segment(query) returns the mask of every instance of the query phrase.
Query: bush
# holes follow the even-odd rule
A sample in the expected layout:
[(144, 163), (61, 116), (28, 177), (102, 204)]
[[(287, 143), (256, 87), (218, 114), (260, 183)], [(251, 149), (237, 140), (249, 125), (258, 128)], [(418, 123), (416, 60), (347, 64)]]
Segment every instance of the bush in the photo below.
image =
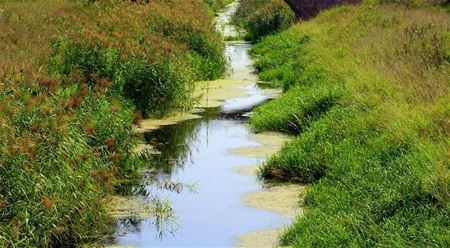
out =
[(239, 6), (234, 18), (234, 22), (238, 25), (243, 27), (247, 32), (247, 39), (254, 40), (258, 40), (267, 35), (286, 29), (294, 22), (295, 18), (294, 14), (288, 6), (281, 0), (243, 0)]
[(281, 0), (275, 0), (277, 1), (272, 1), (265, 5), (249, 16), (245, 27), (248, 32), (248, 34), (251, 39), (258, 40), (263, 37), (267, 35), (272, 34), (278, 31), (287, 29), (294, 21), (295, 17), (293, 13), (287, 5)]
[[(17, 81), (6, 83), (0, 96), (1, 107), (0, 122), (3, 127), (1, 133), (0, 166), (1, 236), (0, 245), (6, 247), (17, 244), (24, 247), (47, 246), (54, 246), (79, 243), (101, 234), (106, 227), (106, 214), (103, 208), (102, 199), (107, 192), (112, 192), (119, 178), (125, 175), (131, 176), (140, 165), (139, 161), (132, 157), (131, 150), (135, 143), (131, 133), (132, 107), (122, 104), (120, 97), (104, 95), (105, 89), (90, 90), (86, 85), (65, 87), (53, 79), (43, 78), (36, 82)], [(91, 227), (88, 231), (85, 226)]]
[(102, 45), (74, 44), (66, 40), (60, 40), (54, 43), (54, 51), (51, 61), (51, 70), (55, 73), (69, 77), (74, 76), (72, 72), (81, 73), (91, 86), (106, 84), (110, 84), (116, 93), (130, 99), (134, 104), (136, 108), (142, 110), (144, 115), (155, 114), (163, 114), (170, 110), (177, 109), (185, 110), (189, 108), (193, 100), (189, 98), (193, 82), (193, 72), (183, 69), (182, 65), (166, 60), (162, 60), (148, 63), (136, 57), (130, 57), (126, 58), (115, 49), (105, 49)]
[[(54, 42), (53, 51), (51, 58), (51, 68), (53, 72), (64, 76), (70, 80), (71, 74), (79, 71), (91, 83), (104, 80), (111, 81), (118, 93), (132, 101), (138, 109), (142, 110), (145, 115), (161, 115), (174, 110), (185, 110), (192, 106), (191, 91), (194, 86), (194, 81), (215, 79), (222, 75), (226, 67), (226, 63), (223, 53), (223, 43), (219, 35), (214, 32), (214, 28), (210, 19), (204, 17), (208, 12), (201, 3), (193, 1), (189, 2), (178, 1), (169, 3), (162, 1), (153, 1), (147, 4), (134, 4), (117, 2), (113, 5), (101, 4), (95, 7), (102, 10), (97, 17), (101, 21), (96, 25), (90, 25), (78, 31), (74, 31)], [(131, 19), (128, 13), (139, 13)], [(130, 30), (130, 25), (136, 28)], [(194, 12), (185, 12), (189, 10)]]

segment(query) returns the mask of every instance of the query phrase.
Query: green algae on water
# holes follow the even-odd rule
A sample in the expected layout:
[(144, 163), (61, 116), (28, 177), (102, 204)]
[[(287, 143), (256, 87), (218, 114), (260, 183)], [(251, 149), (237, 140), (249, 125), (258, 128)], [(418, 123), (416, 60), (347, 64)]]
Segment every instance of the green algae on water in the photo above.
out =
[(231, 153), (246, 156), (261, 158), (266, 158), (272, 155), (278, 151), (284, 143), (285, 141), (289, 140), (289, 136), (284, 135), (278, 133), (269, 132), (265, 133), (254, 134), (250, 135), (250, 139), (262, 145), (249, 146), (236, 148), (234, 148), (229, 150)]
[(232, 246), (236, 247), (249, 248), (260, 247), (258, 248), (265, 247), (281, 247), (278, 241), (279, 234), (280, 235), (284, 230), (283, 228), (280, 228), (276, 229), (271, 229), (259, 231), (251, 232), (242, 235), (237, 238), (236, 243)]
[(305, 187), (301, 185), (293, 184), (280, 184), (278, 185), (270, 186), (262, 191), (252, 192), (244, 196), (243, 201), (248, 205), (255, 208), (266, 210), (278, 213), (287, 216), (291, 217), (295, 217), (302, 213), (301, 202), (299, 202), (299, 195), (301, 200), (305, 192)]
[(240, 80), (221, 79), (217, 80), (205, 82), (199, 82), (195, 93), (194, 93), (199, 100), (197, 106), (201, 108), (208, 108), (219, 107), (223, 105), (227, 99), (249, 96), (244, 89), (253, 85), (252, 81)]
[(155, 130), (163, 126), (173, 125), (178, 123), (181, 122), (194, 119), (198, 119), (203, 118), (199, 115), (188, 113), (177, 113), (170, 116), (160, 119), (146, 119), (142, 120), (139, 126), (135, 127), (133, 131), (136, 133), (144, 133), (150, 131)]
[(145, 203), (141, 198), (137, 197), (126, 197), (115, 195), (117, 196), (109, 196), (106, 201), (107, 201), (106, 208), (107, 206), (107, 211), (110, 217), (114, 219), (120, 219), (132, 217), (135, 217), (143, 219), (144, 218), (153, 216), (157, 213), (156, 208), (152, 203)]
[(140, 143), (135, 146), (132, 151), (135, 154), (140, 154), (144, 153), (153, 155), (157, 155), (161, 153), (162, 152), (157, 151), (152, 145), (148, 144)]
[[(300, 207), (301, 204), (298, 200), (298, 198), (303, 199), (305, 192), (304, 186), (291, 184), (280, 184), (261, 191), (248, 193), (243, 200), (245, 203), (252, 207), (264, 210), (275, 212), (291, 218), (301, 215), (304, 209)], [(246, 233), (238, 237), (234, 247), (281, 247), (278, 241), (278, 236), (285, 230), (282, 228), (277, 228), (273, 229), (270, 229)]]

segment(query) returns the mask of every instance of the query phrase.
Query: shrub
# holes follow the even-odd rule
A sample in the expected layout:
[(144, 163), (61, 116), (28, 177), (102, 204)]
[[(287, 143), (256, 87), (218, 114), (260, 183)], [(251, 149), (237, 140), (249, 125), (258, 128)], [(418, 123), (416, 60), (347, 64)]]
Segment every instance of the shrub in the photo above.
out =
[(271, 1), (267, 4), (263, 6), (248, 17), (247, 24), (246, 22), (245, 27), (248, 32), (249, 37), (252, 39), (257, 40), (265, 36), (276, 32), (282, 30), (287, 29), (294, 21), (294, 15), (293, 13), (284, 2), (285, 1), (277, 0), (275, 1)]
[(165, 113), (169, 110), (178, 109), (184, 110), (189, 108), (192, 100), (189, 98), (190, 90), (193, 86), (193, 72), (183, 69), (183, 65), (177, 64), (173, 61), (163, 60), (148, 63), (137, 57), (130, 57), (126, 58), (115, 49), (106, 49), (101, 45), (75, 44), (65, 40), (60, 40), (54, 43), (54, 51), (51, 61), (51, 68), (54, 73), (69, 76), (69, 81), (72, 72), (82, 73), (84, 77), (92, 86), (111, 83), (116, 93), (130, 99), (134, 104), (136, 108), (142, 110), (144, 115)]
[(281, 0), (246, 0), (241, 2), (233, 19), (236, 24), (243, 27), (247, 32), (247, 39), (254, 40), (258, 40), (265, 36), (288, 28), (294, 21), (294, 14), (288, 6)]
[[(27, 82), (21, 81), (5, 82), (0, 99), (2, 110), (0, 116), (1, 129), (0, 170), (1, 225), (0, 230), (1, 236), (0, 245), (5, 247), (17, 244), (24, 247), (47, 246), (56, 246), (69, 243), (76, 244), (85, 241), (93, 236), (98, 235), (106, 228), (106, 216), (102, 203), (103, 196), (114, 189), (118, 179), (128, 173), (130, 177), (140, 165), (130, 154), (135, 142), (131, 135), (130, 127), (132, 112), (130, 105), (122, 105), (120, 98), (106, 95), (102, 89), (93, 90), (75, 85), (65, 87), (54, 80), (43, 78), (38, 83), (33, 81)], [(52, 85), (58, 85), (57, 91)], [(85, 226), (91, 227), (88, 231)]]
[[(146, 116), (154, 114), (161, 115), (173, 110), (187, 110), (192, 104), (190, 94), (196, 80), (205, 80), (219, 78), (225, 70), (226, 62), (223, 53), (223, 43), (219, 35), (215, 33), (212, 21), (207, 17), (207, 9), (198, 1), (177, 1), (173, 2), (153, 1), (148, 3), (135, 4), (116, 2), (112, 5), (104, 4), (95, 5), (98, 25), (88, 25), (77, 31), (76, 29), (54, 42), (53, 51), (51, 58), (51, 68), (54, 73), (60, 74), (70, 79), (72, 73), (80, 71), (91, 82), (105, 80), (111, 81), (118, 93), (130, 99)], [(136, 13), (131, 18), (130, 13)], [(130, 30), (130, 26), (136, 27)]]

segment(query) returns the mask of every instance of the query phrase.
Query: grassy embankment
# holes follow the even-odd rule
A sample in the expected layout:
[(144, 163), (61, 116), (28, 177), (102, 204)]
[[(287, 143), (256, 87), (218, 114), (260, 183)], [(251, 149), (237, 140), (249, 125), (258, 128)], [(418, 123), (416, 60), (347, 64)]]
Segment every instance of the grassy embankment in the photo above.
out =
[(366, 1), (359, 6), (342, 6), (331, 9), (310, 20), (302, 22), (281, 33), (266, 37), (254, 47), (253, 53), (257, 58), (256, 67), (261, 78), (283, 88), (285, 92), (281, 97), (256, 109), (250, 121), (254, 131), (279, 131), (298, 135), (295, 139), (287, 144), (261, 167), (261, 176), (268, 179), (309, 183), (305, 201), (306, 212), (281, 236), (282, 243), (299, 247), (371, 246), (394, 247), (448, 247), (450, 240), (450, 152), (450, 15), (445, 7), (432, 7), (424, 3), (412, 2), (407, 6)]
[(107, 216), (104, 210), (104, 196), (114, 191), (120, 181), (133, 176), (145, 162), (131, 152), (136, 140), (131, 131), (133, 122), (137, 124), (142, 116), (162, 115), (173, 110), (186, 110), (194, 103), (191, 94), (194, 81), (220, 77), (224, 70), (223, 46), (220, 37), (215, 33), (209, 8), (201, 0), (153, 1), (149, 3), (136, 3), (125, 1), (71, 1), (67, 0), (17, 1), (9, 0), (0, 2), (0, 134), (0, 247), (20, 247), (73, 246), (98, 236), (107, 225)]

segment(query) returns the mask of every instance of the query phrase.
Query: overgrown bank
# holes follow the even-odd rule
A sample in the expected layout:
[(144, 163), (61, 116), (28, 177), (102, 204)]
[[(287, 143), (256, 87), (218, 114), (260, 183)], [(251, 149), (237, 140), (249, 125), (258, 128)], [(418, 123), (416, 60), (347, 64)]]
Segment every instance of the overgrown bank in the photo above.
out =
[(449, 174), (450, 64), (450, 18), (447, 9), (440, 7), (433, 7), (418, 2), (405, 6), (367, 1), (358, 6), (341, 6), (323, 12), (316, 18), (297, 24), (285, 32), (266, 37), (254, 47), (253, 53), (257, 58), (256, 67), (261, 78), (283, 88), (286, 92), (282, 97), (257, 108), (250, 122), (255, 131), (280, 131), (296, 134), (297, 138), (284, 146), (282, 150), (261, 167), (261, 174), (264, 178), (306, 183), (310, 183), (305, 201), (306, 211), (282, 236), (283, 243), (297, 247), (361, 246), (414, 247), (432, 246), (445, 247), (449, 244), (450, 179)]
[(145, 162), (140, 156), (132, 153), (136, 140), (131, 131), (132, 124), (138, 124), (142, 116), (161, 115), (174, 110), (187, 110), (195, 100), (191, 96), (194, 80), (220, 78), (225, 68), (222, 39), (215, 33), (212, 21), (211, 11), (202, 0), (192, 0), (137, 2), (129, 1), (54, 1), (39, 1), (3, 1), (0, 6), (0, 102), (0, 247), (26, 247), (73, 246), (98, 237), (106, 226), (108, 217), (104, 210), (104, 196), (114, 191), (121, 181), (134, 176)]

